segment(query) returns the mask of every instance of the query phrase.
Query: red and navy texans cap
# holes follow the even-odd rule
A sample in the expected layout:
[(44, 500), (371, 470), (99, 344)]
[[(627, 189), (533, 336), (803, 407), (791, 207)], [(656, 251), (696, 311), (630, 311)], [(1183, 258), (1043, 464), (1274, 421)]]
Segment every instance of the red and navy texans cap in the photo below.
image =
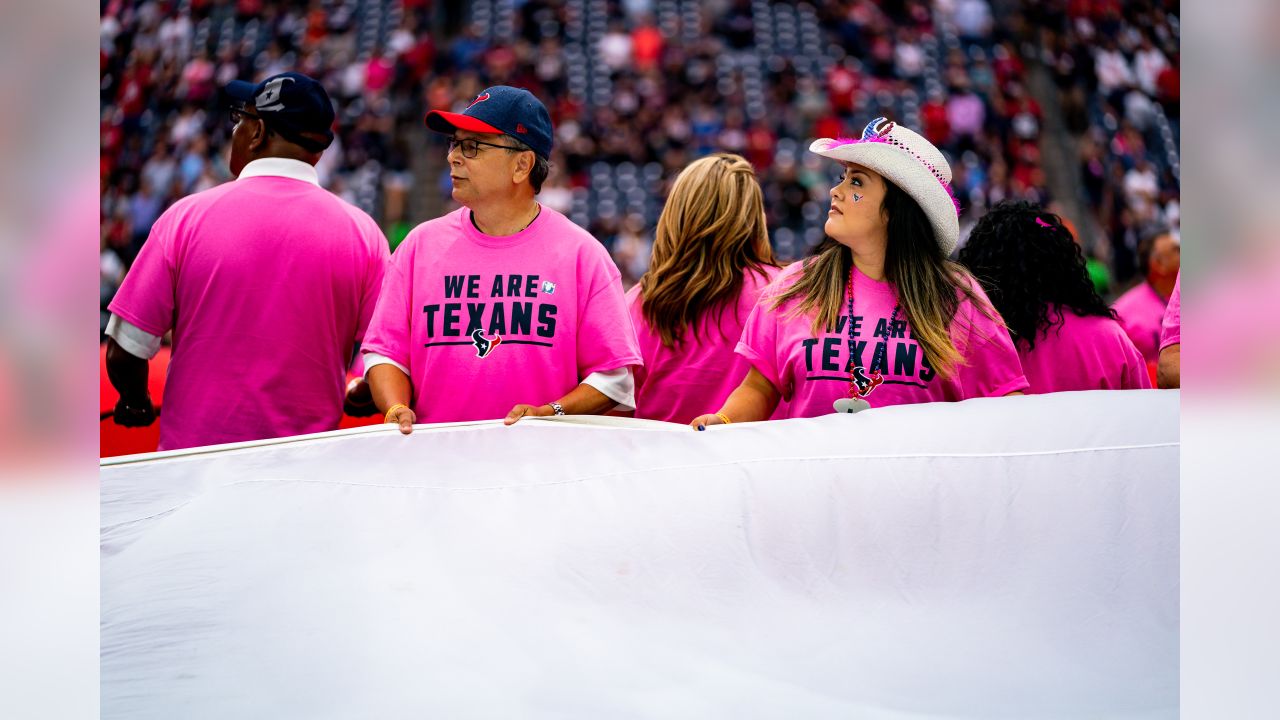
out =
[(425, 122), (430, 129), (445, 134), (452, 134), (458, 129), (476, 132), (508, 135), (526, 144), (537, 154), (545, 159), (549, 159), (553, 143), (552, 125), (548, 111), (544, 104), (527, 90), (509, 86), (493, 86), (480, 93), (462, 113), (433, 110), (426, 115)]
[[(272, 76), (257, 84), (237, 80), (229, 82), (223, 89), (224, 94), (232, 100), (256, 111), (270, 128), (292, 142), (315, 152), (322, 151), (333, 142), (332, 128), (335, 118), (335, 112), (330, 98), (321, 83), (310, 77), (296, 72), (286, 72)], [(326, 138), (322, 144), (303, 136), (302, 133), (312, 133)]]

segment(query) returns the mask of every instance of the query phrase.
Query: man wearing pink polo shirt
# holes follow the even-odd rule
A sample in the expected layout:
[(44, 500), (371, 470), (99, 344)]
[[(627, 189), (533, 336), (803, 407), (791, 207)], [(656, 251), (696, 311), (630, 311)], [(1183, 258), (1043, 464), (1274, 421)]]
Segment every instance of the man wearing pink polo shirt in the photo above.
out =
[(324, 88), (312, 78), (289, 71), (256, 84), (234, 81), (223, 90), (233, 103), (230, 167), (237, 180), (179, 200), (159, 218), (109, 308), (107, 367), (110, 380), (121, 395), (113, 416), (123, 426), (143, 426), (155, 421), (156, 412), (147, 391), (147, 360), (158, 351), (163, 334), (173, 331), (172, 353), (163, 401), (159, 446), (162, 450), (336, 430), (346, 401), (349, 409), (374, 411), (364, 382), (345, 387), (345, 373), (370, 320), (389, 255), (386, 239), (371, 217), (320, 187), (314, 166), (333, 139), (334, 109)]

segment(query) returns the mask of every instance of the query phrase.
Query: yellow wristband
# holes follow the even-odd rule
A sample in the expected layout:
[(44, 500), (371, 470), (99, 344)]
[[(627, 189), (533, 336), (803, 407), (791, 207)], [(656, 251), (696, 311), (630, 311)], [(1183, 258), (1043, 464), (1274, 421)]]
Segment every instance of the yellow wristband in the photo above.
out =
[(384, 416), (384, 423), (392, 423), (391, 417), (393, 413), (400, 409), (408, 409), (407, 405), (399, 403), (396, 403), (389, 408)]
[(728, 416), (723, 413), (718, 413), (714, 414), (725, 424), (731, 424), (732, 422), (728, 417)]

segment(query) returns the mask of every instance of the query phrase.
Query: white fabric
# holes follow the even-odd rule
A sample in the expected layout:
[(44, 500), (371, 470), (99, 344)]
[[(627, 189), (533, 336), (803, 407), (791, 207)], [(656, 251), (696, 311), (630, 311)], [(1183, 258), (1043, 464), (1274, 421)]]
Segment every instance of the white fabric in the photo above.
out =
[(652, 421), (527, 419), (509, 428), (493, 422), (422, 426), (410, 437), (382, 427), (104, 462), (102, 472), (102, 718), (493, 718), (1176, 718), (1178, 698), (1178, 392), (1096, 391), (874, 409), (860, 414), (712, 427), (706, 433)]
[(114, 339), (121, 348), (133, 356), (144, 359), (150, 359), (158, 353), (162, 343), (162, 337), (147, 332), (112, 313), (104, 333)]

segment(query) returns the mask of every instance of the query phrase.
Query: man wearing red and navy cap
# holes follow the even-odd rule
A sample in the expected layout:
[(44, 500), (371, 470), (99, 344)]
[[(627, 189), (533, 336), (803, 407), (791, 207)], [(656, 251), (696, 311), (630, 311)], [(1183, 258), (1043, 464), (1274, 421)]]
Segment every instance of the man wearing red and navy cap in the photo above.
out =
[(321, 84), (305, 75), (288, 71), (255, 84), (236, 81), (225, 86), (233, 126), (229, 167), (236, 180), (179, 200), (159, 218), (109, 308), (107, 367), (110, 379), (121, 395), (113, 416), (125, 426), (150, 425), (157, 417), (147, 390), (148, 359), (157, 353), (163, 336), (172, 330), (172, 350), (160, 421), (160, 450), (336, 430), (345, 407), (358, 414), (357, 404), (373, 409), (364, 383), (346, 386), (346, 372), (371, 315), (389, 255), (385, 237), (373, 218), (320, 187), (315, 164), (332, 141), (333, 105)]
[(453, 198), (462, 208), (414, 228), (393, 255), (363, 348), (367, 376), (377, 407), (407, 435), (415, 422), (444, 422), (504, 418), (509, 425), (526, 416), (604, 413), (616, 407), (634, 409), (633, 367), (641, 364), (637, 341), (625, 305), (619, 272), (605, 249), (593, 236), (535, 198), (548, 174), (554, 133), (547, 108), (527, 90), (497, 85), (482, 92), (461, 112), (431, 111), (424, 120), (430, 129), (450, 136), (448, 158)]

